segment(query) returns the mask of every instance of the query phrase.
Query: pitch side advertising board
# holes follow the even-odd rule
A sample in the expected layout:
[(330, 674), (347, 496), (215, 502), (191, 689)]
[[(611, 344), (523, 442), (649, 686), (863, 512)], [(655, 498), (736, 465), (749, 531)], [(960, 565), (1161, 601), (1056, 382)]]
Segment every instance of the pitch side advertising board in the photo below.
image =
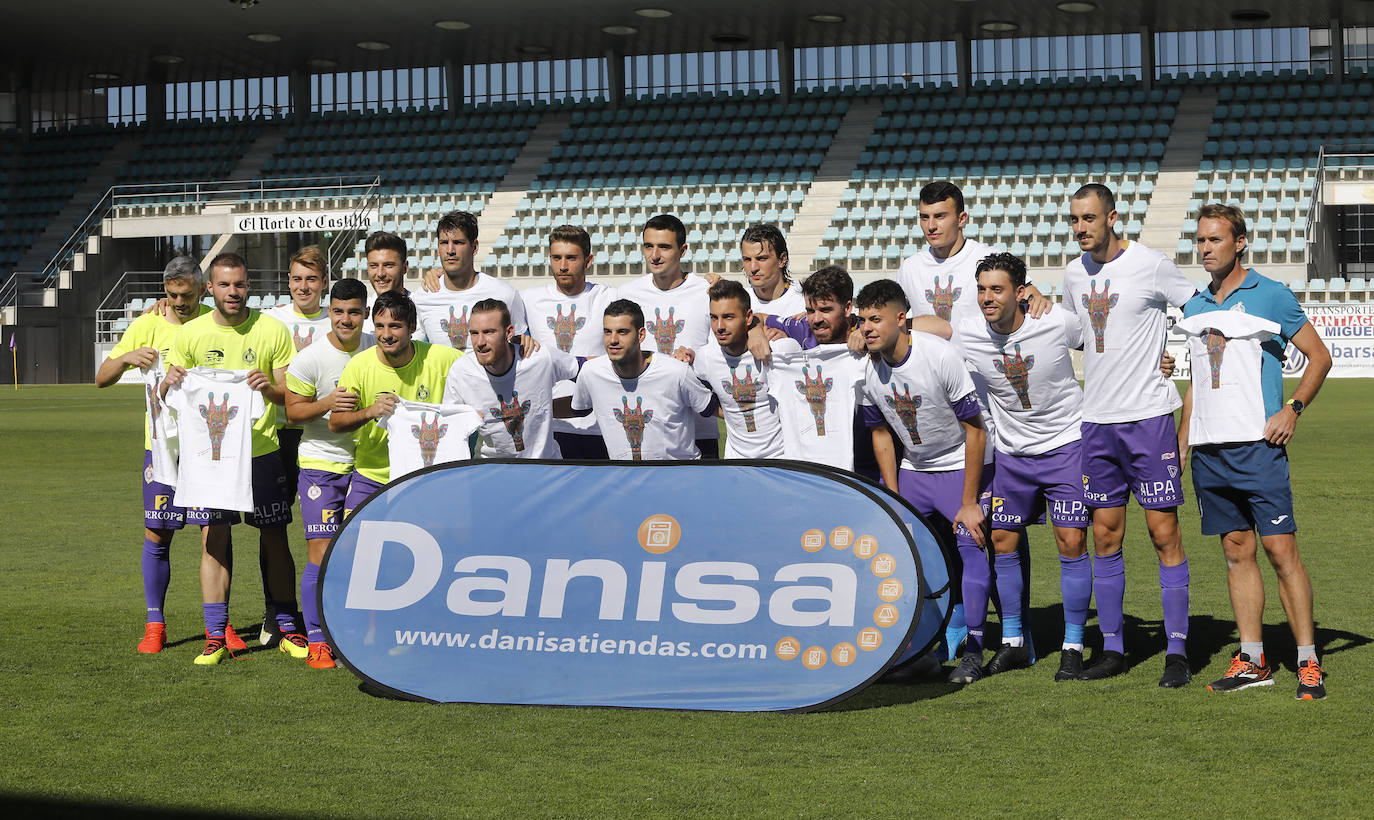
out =
[[(326, 634), (347, 666), (375, 686), (396, 695), (430, 701), (748, 711), (804, 711), (835, 703), (871, 683), (915, 643), (931, 644), (948, 619), (948, 559), (925, 524), (896, 497), (838, 470), (787, 462), (595, 463), (491, 460), (460, 462), (416, 473), (387, 486), (352, 513), (329, 547), (321, 572), (319, 603)], [(937, 564), (935, 594), (922, 567), (923, 558)]]

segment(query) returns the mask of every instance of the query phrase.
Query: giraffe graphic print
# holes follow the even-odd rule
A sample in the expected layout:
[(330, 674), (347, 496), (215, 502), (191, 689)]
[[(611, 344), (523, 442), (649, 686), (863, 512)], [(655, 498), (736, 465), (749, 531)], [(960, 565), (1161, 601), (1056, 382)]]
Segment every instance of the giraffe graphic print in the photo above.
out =
[(1032, 405), (1029, 395), (1029, 382), (1028, 373), (1033, 368), (1035, 361), (1034, 355), (1023, 358), (1021, 354), (1021, 347), (1019, 343), (1014, 345), (1014, 357), (1009, 357), (1004, 349), (1001, 354), (1001, 360), (993, 360), (994, 368), (1005, 375), (1015, 391), (1023, 409), (1032, 409)]
[(1221, 389), (1221, 369), (1227, 342), (1226, 337), (1218, 330), (1214, 328), (1207, 328), (1204, 332), (1204, 336), (1210, 369), (1211, 389)]
[(553, 332), (555, 336), (557, 347), (565, 353), (570, 352), (576, 333), (585, 326), (587, 319), (583, 317), (576, 317), (577, 305), (570, 305), (568, 315), (563, 315), (561, 303), (556, 305), (556, 316), (546, 318), (547, 325)]
[(809, 365), (803, 365), (803, 380), (795, 380), (795, 386), (797, 390), (806, 400), (815, 422), (817, 436), (826, 436), (825, 412), (828, 395), (833, 388), (833, 378), (824, 378), (821, 365), (817, 365), (817, 374), (814, 380), (809, 376)]
[(646, 323), (646, 328), (656, 341), (658, 352), (670, 355), (674, 350), (677, 336), (685, 327), (685, 320), (674, 320), (675, 308), (670, 307), (666, 319), (662, 317), (659, 308), (654, 309), (654, 321)]
[(312, 327), (308, 328), (308, 332), (303, 337), (299, 331), (299, 326), (293, 326), (293, 341), (297, 352), (302, 350), (311, 345), (314, 339), (316, 328)]
[(456, 315), (454, 307), (449, 306), (449, 317), (440, 321), (441, 328), (447, 335), (451, 344), (455, 349), (466, 350), (468, 337), (468, 307), (464, 306), (461, 315)]
[(628, 406), (628, 396), (622, 396), (622, 409), (613, 409), (614, 416), (624, 429), (631, 447), (632, 455), (632, 460), (642, 460), (642, 448), (643, 438), (646, 426), (653, 416), (653, 411), (642, 409), (642, 397), (636, 396), (636, 406), (633, 410)]
[(422, 412), (420, 416), (420, 424), (411, 426), (412, 435), (419, 443), (423, 466), (428, 467), (433, 465), (438, 445), (447, 431), (448, 425), (439, 423), (440, 417), (438, 413), (433, 414), (432, 420), (426, 421), (426, 413)]
[(1088, 311), (1092, 328), (1094, 333), (1096, 353), (1104, 352), (1105, 329), (1110, 311), (1119, 302), (1119, 294), (1110, 294), (1110, 280), (1106, 280), (1102, 291), (1098, 294), (1095, 281), (1090, 283), (1090, 294), (1085, 294), (1080, 296), (1082, 304)]
[(950, 275), (946, 286), (942, 289), (939, 282), (940, 276), (933, 277), (933, 289), (927, 289), (924, 293), (936, 315), (945, 321), (949, 321), (954, 303), (961, 297), (962, 289), (953, 286), (954, 276)]
[(512, 398), (508, 403), (502, 395), (498, 393), (498, 406), (489, 408), (488, 413), (494, 418), (500, 419), (513, 439), (515, 452), (523, 452), (525, 448), (523, 436), (523, 423), (531, 405), (529, 400), (520, 402), (518, 398), (518, 391), (512, 391)]
[(752, 365), (745, 365), (745, 372), (743, 380), (737, 377), (733, 367), (730, 372), (730, 381), (721, 381), (722, 387), (730, 393), (737, 403), (743, 413), (747, 432), (756, 432), (756, 423), (754, 412), (758, 399), (759, 392), (763, 385), (762, 381), (752, 379)]
[(895, 383), (891, 387), (892, 393), (891, 397), (884, 397), (884, 401), (897, 415), (902, 424), (907, 431), (912, 443), (918, 445), (922, 443), (918, 432), (917, 419), (917, 410), (923, 402), (921, 395), (912, 396), (910, 392), (910, 385), (903, 385), (903, 394), (899, 396)]
[(223, 397), (223, 402), (217, 405), (212, 391), (208, 397), (209, 405), (203, 404), (198, 406), (200, 414), (205, 420), (211, 443), (213, 461), (221, 461), (221, 450), (223, 441), (229, 422), (237, 416), (238, 406), (229, 406), (229, 397), (227, 391)]

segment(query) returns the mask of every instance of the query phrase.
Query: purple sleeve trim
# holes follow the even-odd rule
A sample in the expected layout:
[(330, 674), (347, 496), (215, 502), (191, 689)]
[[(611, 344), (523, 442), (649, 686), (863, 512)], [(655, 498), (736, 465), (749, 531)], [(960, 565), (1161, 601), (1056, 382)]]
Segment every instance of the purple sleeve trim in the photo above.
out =
[(720, 405), (719, 397), (712, 391), (710, 400), (707, 406), (700, 414), (703, 417), (708, 417), (713, 416)]
[(977, 400), (976, 395), (971, 393), (951, 405), (957, 418), (961, 421), (967, 421), (973, 418), (981, 415), (981, 407)]
[[(814, 346), (814, 338), (811, 334), (810, 324), (807, 320), (769, 315), (765, 322), (765, 326), (783, 331), (789, 337), (796, 341), (805, 349)], [(811, 344), (807, 344), (810, 339)]]
[(860, 405), (858, 408), (860, 412), (862, 421), (867, 428), (875, 428), (885, 424), (885, 420), (878, 407), (871, 405)]

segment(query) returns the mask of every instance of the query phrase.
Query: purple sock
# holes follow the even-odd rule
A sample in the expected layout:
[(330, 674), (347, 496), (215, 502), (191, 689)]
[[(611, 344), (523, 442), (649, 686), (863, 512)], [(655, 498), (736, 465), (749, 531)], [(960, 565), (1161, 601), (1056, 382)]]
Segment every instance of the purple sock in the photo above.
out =
[(1093, 587), (1097, 605), (1099, 627), (1103, 637), (1103, 649), (1125, 654), (1122, 632), (1124, 617), (1124, 594), (1125, 586), (1124, 557), (1119, 550), (1109, 555), (1097, 557), (1093, 563)]
[(224, 638), (226, 626), (229, 619), (227, 602), (203, 603), (203, 616), (208, 637)]
[(988, 600), (991, 586), (991, 571), (987, 557), (983, 550), (975, 546), (959, 546), (959, 552), (963, 563), (962, 588), (965, 618), (968, 629), (967, 650), (980, 652), (983, 648), (983, 640)]
[(1163, 607), (1164, 626), (1167, 637), (1167, 654), (1184, 655), (1189, 621), (1189, 590), (1190, 578), (1188, 564), (1186, 558), (1180, 565), (1172, 567), (1160, 565), (1159, 574)]
[(1006, 554), (996, 554), (993, 559), (995, 574), (995, 583), (1002, 606), (1002, 618), (1022, 616), (1022, 595), (1024, 587), (1021, 569), (1020, 553), (1016, 552)]
[(1086, 553), (1075, 559), (1060, 557), (1061, 567), (1061, 591), (1065, 623), (1079, 628), (1078, 632), (1081, 640), (1081, 628), (1085, 625), (1093, 591), (1092, 564)]
[(170, 577), (169, 547), (160, 545), (145, 536), (141, 560), (143, 583), (145, 595), (146, 617), (147, 622), (165, 623), (163, 610)]
[(271, 601), (270, 604), (275, 612), (275, 616), (278, 627), (282, 634), (289, 634), (298, 632), (299, 628), (294, 617), (295, 601), (290, 600), (286, 601)]
[(305, 623), (307, 640), (311, 643), (324, 642), (316, 598), (319, 572), (320, 568), (318, 564), (308, 562), (303, 570), (300, 585), (300, 591), (303, 619)]

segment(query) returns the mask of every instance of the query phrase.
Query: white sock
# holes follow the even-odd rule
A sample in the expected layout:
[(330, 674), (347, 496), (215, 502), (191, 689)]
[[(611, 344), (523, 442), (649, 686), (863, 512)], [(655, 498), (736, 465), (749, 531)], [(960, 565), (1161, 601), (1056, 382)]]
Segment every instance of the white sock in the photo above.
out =
[(1315, 645), (1308, 645), (1306, 646), (1298, 646), (1297, 649), (1298, 664), (1301, 665), (1309, 659), (1316, 660)]
[(1241, 652), (1249, 657), (1250, 661), (1256, 665), (1260, 665), (1264, 663), (1263, 654), (1264, 650), (1262, 641), (1258, 642), (1249, 642), (1241, 641)]

